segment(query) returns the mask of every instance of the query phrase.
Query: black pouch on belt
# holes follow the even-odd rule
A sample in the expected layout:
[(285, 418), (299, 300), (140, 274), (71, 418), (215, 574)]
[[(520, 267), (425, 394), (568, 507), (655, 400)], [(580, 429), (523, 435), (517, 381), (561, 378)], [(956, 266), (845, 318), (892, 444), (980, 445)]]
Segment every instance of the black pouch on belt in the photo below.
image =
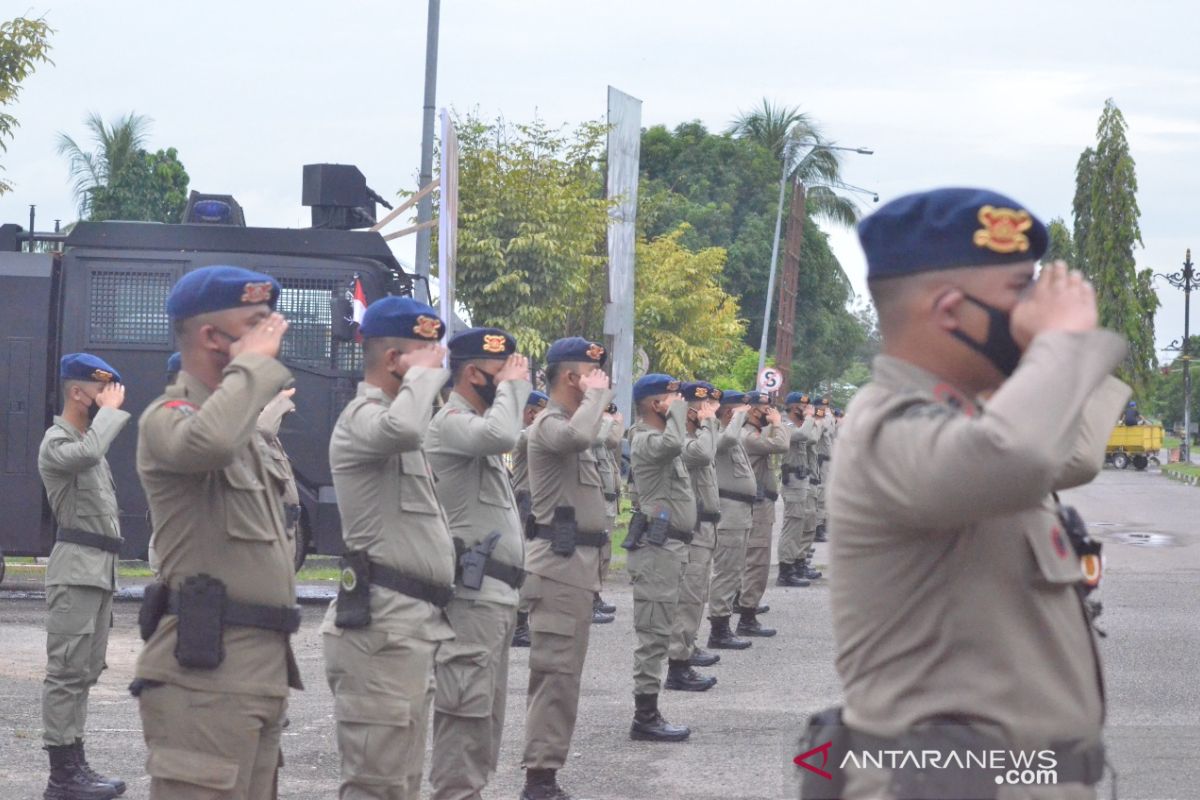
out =
[(339, 562), (340, 577), (335, 624), (340, 628), (350, 629), (366, 627), (371, 621), (370, 598), (370, 563), (366, 551), (349, 551), (344, 554)]
[(648, 520), (645, 514), (640, 511), (635, 511), (631, 516), (628, 526), (627, 534), (620, 546), (629, 551), (633, 551), (638, 549), (643, 546), (643, 538), (646, 532), (648, 524)]
[(179, 664), (186, 668), (209, 670), (217, 668), (224, 660), (223, 637), (223, 610), (226, 596), (224, 582), (205, 574), (187, 577), (178, 590), (178, 623), (175, 655)]
[(169, 588), (164, 584), (156, 582), (150, 584), (145, 587), (143, 598), (138, 614), (138, 623), (140, 635), (143, 641), (147, 641), (157, 629), (162, 616), (166, 613), (169, 596)]
[(551, 525), (553, 533), (552, 550), (556, 555), (567, 557), (572, 555), (575, 551), (577, 526), (575, 518), (575, 508), (567, 506), (555, 507), (554, 514)]
[(667, 541), (670, 529), (670, 513), (664, 510), (658, 512), (649, 522), (645, 538), (648, 543), (657, 546), (663, 546)]

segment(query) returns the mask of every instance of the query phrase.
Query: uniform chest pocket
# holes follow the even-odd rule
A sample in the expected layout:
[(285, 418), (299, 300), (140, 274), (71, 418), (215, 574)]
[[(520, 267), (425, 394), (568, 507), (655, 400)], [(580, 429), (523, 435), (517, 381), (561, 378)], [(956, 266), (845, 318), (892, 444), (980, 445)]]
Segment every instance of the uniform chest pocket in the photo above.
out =
[(78, 474), (75, 480), (76, 491), (75, 496), (76, 514), (80, 516), (114, 515), (118, 514), (118, 510), (115, 493), (111, 480), (98, 468)]
[(222, 471), (220, 481), (226, 532), (230, 538), (242, 541), (264, 543), (274, 542), (277, 538), (273, 519), (269, 510), (266, 487), (256, 475), (251, 465), (245, 460), (240, 458)]
[(691, 476), (686, 466), (681, 459), (676, 458), (673, 463), (673, 478), (671, 482), (671, 489), (673, 497), (686, 497), (692, 495), (692, 485)]
[(403, 511), (426, 514), (437, 514), (439, 509), (428, 468), (422, 451), (403, 451), (400, 455), (400, 506)]
[(599, 466), (599, 462), (594, 452), (587, 450), (580, 453), (578, 457), (578, 479), (580, 484), (585, 486), (598, 487), (602, 487)]
[(732, 452), (732, 459), (733, 475), (738, 478), (746, 478), (753, 477), (753, 471), (746, 453), (740, 448), (735, 447)]
[(1032, 552), (1035, 564), (1034, 583), (1069, 584), (1081, 581), (1083, 576), (1080, 560), (1074, 551), (1063, 525), (1056, 514), (1048, 510), (1043, 510), (1036, 513), (1031, 513), (1021, 520), (1023, 532)]
[(481, 461), (481, 466), (479, 498), (482, 503), (492, 506), (507, 509), (512, 507), (512, 493), (503, 462), (499, 456), (491, 456)]

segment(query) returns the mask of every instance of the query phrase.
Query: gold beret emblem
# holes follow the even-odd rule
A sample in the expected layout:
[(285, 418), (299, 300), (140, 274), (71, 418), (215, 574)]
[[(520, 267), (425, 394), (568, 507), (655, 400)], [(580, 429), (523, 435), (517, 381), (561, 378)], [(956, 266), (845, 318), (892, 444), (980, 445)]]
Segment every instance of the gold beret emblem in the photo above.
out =
[(536, 402), (536, 407), (541, 408), (545, 408), (547, 405), (547, 401), (543, 398), (539, 398)]
[(273, 285), (269, 280), (263, 282), (258, 282), (246, 283), (243, 288), (243, 293), (241, 297), (241, 302), (249, 304), (270, 303)]
[(483, 351), (490, 353), (503, 353), (506, 348), (506, 338), (502, 335), (484, 335), (482, 347)]
[(723, 394), (722, 390), (718, 389), (713, 389), (711, 393), (711, 398), (715, 400), (720, 400)]
[(100, 369), (94, 369), (91, 374), (92, 380), (107, 383), (113, 381), (114, 375), (108, 371)]
[(978, 219), (982, 227), (973, 234), (973, 242), (976, 246), (1004, 254), (1028, 251), (1030, 244), (1025, 232), (1032, 227), (1032, 219), (1027, 211), (1004, 208), (998, 208), (985, 204), (978, 212)]
[(696, 399), (704, 399), (708, 397), (708, 391), (704, 386), (699, 386), (694, 388), (694, 395)]
[(423, 315), (419, 315), (412, 331), (418, 336), (427, 339), (439, 339), (440, 320), (436, 318)]
[(586, 356), (589, 360), (599, 362), (604, 356), (605, 352), (605, 348), (597, 343), (592, 343), (586, 352)]

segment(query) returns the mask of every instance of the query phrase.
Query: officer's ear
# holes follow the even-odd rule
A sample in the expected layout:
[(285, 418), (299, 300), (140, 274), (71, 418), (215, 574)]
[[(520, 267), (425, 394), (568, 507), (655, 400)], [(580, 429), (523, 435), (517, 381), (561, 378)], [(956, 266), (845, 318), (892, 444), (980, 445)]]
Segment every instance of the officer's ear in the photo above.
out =
[(965, 294), (962, 290), (955, 287), (948, 287), (934, 297), (932, 305), (932, 315), (934, 324), (941, 330), (948, 332), (960, 329), (962, 325), (959, 317), (960, 309), (965, 299)]

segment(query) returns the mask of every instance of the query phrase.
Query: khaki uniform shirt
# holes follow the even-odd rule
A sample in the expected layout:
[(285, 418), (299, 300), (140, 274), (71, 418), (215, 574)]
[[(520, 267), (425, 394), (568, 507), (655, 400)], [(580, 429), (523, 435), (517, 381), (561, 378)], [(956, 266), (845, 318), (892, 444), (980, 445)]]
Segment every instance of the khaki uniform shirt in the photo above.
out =
[[(671, 527), (688, 532), (694, 531), (697, 523), (696, 498), (692, 488), (691, 477), (683, 458), (684, 447), (687, 440), (686, 421), (688, 405), (678, 400), (669, 407), (664, 430), (660, 431), (640, 420), (631, 428), (631, 468), (642, 512), (652, 519), (664, 512), (668, 514)], [(688, 545), (675, 539), (668, 539), (665, 548), (685, 554)]]
[[(808, 446), (815, 443), (819, 437), (814, 418), (808, 415), (799, 426), (789, 419), (783, 423), (789, 439), (789, 449), (783, 460), (784, 466), (798, 468), (809, 468)], [(803, 502), (807, 496), (809, 484), (807, 473), (803, 478), (793, 474), (789, 476), (788, 483), (782, 486), (782, 493), (786, 502)]]
[[(112, 442), (130, 419), (129, 412), (102, 406), (91, 423), (87, 432), (81, 433), (61, 416), (54, 416), (53, 424), (45, 433), (38, 453), (38, 467), (54, 517), (59, 527), (76, 529), (116, 538), (120, 537), (119, 512), (112, 473), (105, 455)], [(90, 586), (111, 591), (117, 588), (117, 554), (73, 543), (55, 542), (47, 565), (44, 584)]]
[[(599, 435), (603, 414), (613, 395), (612, 390), (590, 389), (573, 415), (569, 415), (562, 405), (552, 400), (528, 430), (528, 464), (533, 513), (537, 523), (547, 525), (552, 522), (555, 507), (574, 507), (577, 529), (582, 532), (606, 531), (608, 523), (607, 507), (604, 500), (598, 461), (593, 448)], [(588, 591), (599, 591), (599, 547), (577, 547), (573, 555), (565, 557), (553, 554), (550, 540), (534, 539), (527, 543), (526, 568), (530, 573)]]
[[(756, 493), (757, 484), (752, 467), (740, 434), (745, 422), (746, 412), (741, 411), (731, 417), (729, 424), (723, 428), (718, 441), (716, 464), (718, 488), (753, 497)], [(752, 523), (752, 504), (720, 497), (721, 518), (717, 529), (748, 530)]]
[[(495, 531), (502, 534), (490, 557), (507, 565), (520, 567), (524, 564), (525, 542), (523, 528), (503, 457), (515, 444), (520, 433), (521, 411), (533, 387), (527, 380), (510, 380), (499, 383), (493, 405), (481, 416), (461, 394), (452, 391), (446, 404), (433, 419), (426, 436), (425, 449), (436, 479), (435, 490), (448, 521), (452, 537), (460, 538), (469, 549)], [(459, 584), (454, 591), (457, 597), (513, 605), (518, 603), (518, 592), (507, 584), (486, 575), (478, 591)]]
[(817, 426), (818, 438), (814, 446), (814, 460), (817, 462), (821, 480), (825, 480), (828, 474), (832, 451), (834, 436), (834, 428), (832, 422), (828, 421)]
[[(296, 593), (291, 544), (284, 530), (284, 511), (278, 498), (288, 475), (266, 456), (256, 425), (260, 410), (290, 381), (290, 373), (278, 360), (255, 354), (243, 354), (232, 360), (215, 392), (186, 372), (144, 411), (139, 421), (137, 468), (149, 505), (160, 580), (176, 591), (185, 578), (205, 573), (224, 582), (229, 601), (272, 606), (294, 606)], [(144, 647), (137, 661), (136, 677), (203, 691), (285, 697), (289, 686), (300, 687), (286, 633), (229, 625), (224, 632), (225, 661), (215, 670), (185, 669), (175, 659), (177, 616), (167, 614)]]
[(620, 467), (619, 463), (621, 442), (624, 434), (623, 426), (616, 424), (615, 420), (606, 415), (602, 420), (601, 428), (594, 451), (600, 471), (602, 488), (605, 498), (607, 514), (610, 519), (614, 519), (619, 513), (620, 491)]
[(789, 437), (782, 424), (766, 425), (762, 429), (747, 423), (742, 427), (742, 441), (749, 458), (756, 482), (756, 493), (769, 492), (777, 495), (779, 490), (778, 477), (772, 465), (772, 455), (787, 453), (789, 448)]
[(512, 453), (512, 466), (511, 481), (514, 492), (530, 490), (528, 464), (528, 429), (523, 429), (520, 433)]
[[(393, 397), (366, 381), (359, 382), (357, 395), (342, 411), (332, 433), (330, 445), (331, 472), (341, 518), (344, 544), (348, 551), (365, 551), (370, 560), (432, 584), (450, 587), (454, 581), (454, 550), (447, 521), (435, 494), (432, 475), (422, 444), (432, 417), (434, 400), (450, 375), (448, 370), (413, 367), (406, 372), (397, 396)], [(442, 610), (431, 603), (373, 584), (370, 590), (371, 630), (429, 641), (443, 641), (454, 637)], [(335, 623), (337, 600), (332, 601), (321, 627), (321, 633), (341, 635)]]
[[(721, 433), (719, 423), (714, 417), (703, 421), (695, 431), (690, 433), (684, 447), (683, 458), (688, 469), (697, 507), (697, 517), (702, 512), (719, 512), (720, 508), (715, 461)], [(712, 536), (716, 529), (715, 523), (702, 524), (698, 520), (693, 545), (708, 547), (714, 546)]]
[(1036, 747), (1067, 739), (1098, 740), (1104, 715), (1101, 672), (1094, 640), (1076, 589), (1082, 570), (1058, 519), (1051, 492), (1089, 482), (1102, 467), (1107, 436), (1130, 391), (1109, 374), (1126, 354), (1124, 339), (1106, 330), (1083, 333), (1048, 332), (1035, 338), (1014, 373), (981, 409), (936, 377), (904, 361), (882, 355), (875, 362), (873, 381), (858, 392), (847, 411), (830, 482), (831, 601), (838, 667), (845, 689), (847, 723), (879, 735), (892, 735), (939, 715), (974, 720), (1017, 747)]
[[(295, 409), (295, 405), (291, 397), (276, 397), (264, 409), (258, 418), (257, 427), (261, 437), (260, 441), (264, 449), (264, 457), (274, 463), (275, 471), (286, 474), (286, 479), (280, 487), (280, 502), (285, 506), (285, 520), (287, 506), (299, 506), (300, 501), (298, 489), (290, 459), (279, 437), (278, 433), (283, 417)], [(296, 535), (299, 524), (299, 516), (285, 529), (292, 548), (293, 556), (297, 544)]]

